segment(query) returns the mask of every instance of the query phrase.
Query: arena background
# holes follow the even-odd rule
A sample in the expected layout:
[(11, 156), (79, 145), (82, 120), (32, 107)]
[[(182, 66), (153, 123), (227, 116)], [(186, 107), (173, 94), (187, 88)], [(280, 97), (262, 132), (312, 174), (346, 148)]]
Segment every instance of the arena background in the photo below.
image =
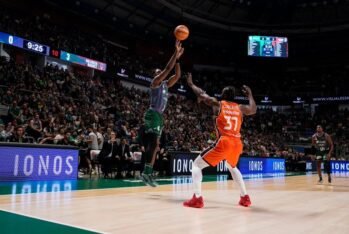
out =
[[(181, 195), (171, 197), (178, 203), (163, 207), (171, 209), (180, 205), (184, 194), (191, 193), (190, 178), (192, 163), (196, 156), (216, 140), (211, 109), (197, 102), (195, 95), (186, 84), (186, 74), (191, 71), (195, 82), (211, 96), (218, 97), (225, 86), (234, 85), (238, 91), (236, 102), (243, 104), (248, 103), (241, 91), (242, 85), (250, 85), (258, 107), (256, 115), (244, 118), (242, 130), (244, 149), (238, 166), (256, 197), (262, 188), (266, 198), (279, 188), (287, 194), (287, 204), (293, 191), (304, 192), (304, 197), (319, 196), (337, 197), (345, 209), (349, 201), (339, 192), (347, 192), (349, 169), (349, 63), (347, 57), (349, 53), (349, 0), (269, 0), (190, 0), (122, 1), (110, 0), (50, 1), (0, 0), (0, 215), (5, 233), (38, 233), (53, 229), (58, 233), (76, 233), (85, 229), (103, 233), (133, 232), (133, 222), (142, 230), (142, 224), (129, 220), (102, 225), (73, 218), (73, 206), (62, 205), (62, 210), (71, 216), (62, 219), (52, 216), (64, 201), (64, 193), (70, 198), (87, 190), (81, 197), (87, 197), (94, 203), (105, 196), (104, 204), (126, 201), (117, 196), (130, 192), (135, 205), (145, 202), (135, 198), (134, 188), (144, 197), (167, 196), (172, 189)], [(137, 177), (142, 170), (144, 161), (139, 138), (143, 115), (149, 105), (149, 87), (155, 68), (163, 68), (174, 49), (174, 28), (180, 24), (188, 25), (190, 37), (182, 43), (186, 51), (181, 59), (182, 77), (170, 91), (169, 104), (165, 112), (165, 125), (155, 166), (161, 189), (159, 193), (145, 189)], [(316, 185), (316, 168), (311, 139), (319, 123), (333, 139), (334, 149), (331, 159), (331, 168), (335, 179), (332, 186)], [(283, 58), (248, 56), (250, 36), (280, 37), (287, 38), (287, 56)], [(129, 150), (121, 153), (126, 157), (117, 164), (109, 164), (92, 152), (87, 140), (93, 130), (97, 135), (103, 153), (103, 143), (109, 140), (112, 132), (116, 132), (118, 145), (124, 141)], [(211, 188), (217, 185), (219, 193), (227, 189), (228, 171), (222, 162), (216, 168), (204, 169), (204, 180), (212, 199), (217, 196)], [(191, 233), (213, 233), (212, 229), (200, 232), (202, 225), (189, 225), (182, 219), (183, 225), (172, 229), (159, 229), (158, 233), (177, 232), (188, 227)], [(308, 218), (304, 229), (290, 228), (294, 232), (312, 229), (314, 219)], [(238, 229), (238, 233), (251, 233), (258, 225), (243, 229)], [(344, 233), (349, 227), (341, 222), (336, 233)], [(316, 210), (317, 203), (306, 211), (300, 208), (299, 214), (311, 215), (305, 212)], [(332, 213), (339, 203), (329, 203), (330, 207), (320, 205), (321, 209), (330, 208)], [(149, 233), (154, 222), (147, 220), (144, 231)], [(349, 216), (339, 212), (339, 221), (345, 220)], [(323, 230), (332, 231), (334, 219)], [(269, 214), (256, 204), (261, 216)], [(58, 201), (55, 207), (45, 210), (52, 201)], [(44, 216), (50, 221), (47, 227), (41, 222)], [(119, 212), (127, 212), (127, 208), (113, 207)], [(82, 209), (82, 213), (89, 217), (91, 211)], [(92, 212), (104, 212), (95, 206)], [(42, 208), (37, 204), (39, 200), (45, 203)], [(49, 193), (50, 199), (39, 198)], [(24, 223), (31, 226), (26, 231)], [(101, 195), (104, 188), (108, 195)], [(271, 230), (261, 229), (264, 234)], [(33, 201), (29, 195), (37, 196)]]

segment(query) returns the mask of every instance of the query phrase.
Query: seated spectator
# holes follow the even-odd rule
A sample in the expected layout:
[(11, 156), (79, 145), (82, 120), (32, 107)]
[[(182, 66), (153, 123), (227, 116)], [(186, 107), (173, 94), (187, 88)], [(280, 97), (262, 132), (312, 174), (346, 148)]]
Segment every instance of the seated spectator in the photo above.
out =
[(0, 123), (0, 143), (2, 141), (6, 141), (7, 135), (5, 129), (5, 125), (2, 123)]
[(159, 152), (157, 154), (156, 160), (154, 168), (159, 172), (159, 176), (163, 176), (166, 175), (166, 176), (170, 175), (170, 161), (167, 153), (165, 149), (166, 148), (161, 148)]
[(89, 164), (89, 169), (92, 170), (93, 175), (95, 172), (93, 168), (92, 162), (95, 160), (100, 152), (100, 151), (98, 148), (98, 142), (97, 133), (96, 135), (97, 130), (92, 124), (88, 129), (88, 137), (86, 141), (88, 143), (88, 147), (89, 151), (88, 152), (88, 156), (87, 160)]
[(31, 143), (29, 139), (28, 138), (24, 136), (24, 131), (23, 127), (19, 126), (18, 126), (15, 131), (15, 134), (11, 136), (8, 139), (7, 137), (7, 142), (26, 143)]
[(118, 148), (118, 155), (120, 156), (121, 162), (120, 160), (121, 166), (121, 171), (126, 171), (126, 177), (132, 177), (131, 171), (133, 170), (133, 160), (130, 151), (130, 147), (128, 143), (127, 142), (126, 138), (122, 138), (120, 144)]
[[(104, 174), (104, 178), (109, 177), (109, 175), (112, 171), (113, 168), (120, 168), (120, 157), (118, 154), (119, 146), (116, 140), (116, 133), (112, 131), (110, 134), (110, 140), (104, 142), (102, 149), (98, 156), (99, 162), (101, 163), (102, 167), (102, 171)], [(121, 171), (116, 172), (121, 175)]]
[(28, 136), (30, 136), (34, 138), (36, 140), (42, 136), (42, 132), (43, 128), (42, 127), (42, 123), (41, 121), (38, 113), (36, 113), (34, 118), (30, 120), (29, 125), (27, 129)]
[(20, 120), (21, 113), (21, 109), (17, 106), (17, 101), (13, 101), (12, 105), (10, 106), (8, 116), (9, 114), (9, 120), (10, 122), (14, 122), (18, 123), (19, 121), (19, 124), (22, 124)]

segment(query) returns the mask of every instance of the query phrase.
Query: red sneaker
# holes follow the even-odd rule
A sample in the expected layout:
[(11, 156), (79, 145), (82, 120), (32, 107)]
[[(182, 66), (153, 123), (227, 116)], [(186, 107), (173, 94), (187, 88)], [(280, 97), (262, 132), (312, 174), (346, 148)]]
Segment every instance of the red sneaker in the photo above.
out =
[(243, 196), (240, 197), (239, 205), (246, 207), (250, 206), (251, 205), (251, 201), (249, 195), (244, 195), (246, 196), (241, 197)]
[(192, 198), (189, 200), (184, 202), (183, 205), (187, 207), (200, 208), (204, 207), (203, 197), (201, 196), (197, 198), (195, 194), (194, 194)]

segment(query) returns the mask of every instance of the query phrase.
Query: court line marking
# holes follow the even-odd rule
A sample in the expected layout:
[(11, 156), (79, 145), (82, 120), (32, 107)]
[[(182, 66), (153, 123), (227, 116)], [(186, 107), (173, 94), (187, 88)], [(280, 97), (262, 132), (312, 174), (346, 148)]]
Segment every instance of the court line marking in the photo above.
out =
[(19, 215), (20, 215), (31, 218), (40, 220), (57, 224), (65, 226), (71, 227), (88, 231), (99, 233), (108, 234), (107, 232), (103, 232), (90, 228), (82, 227), (79, 225), (75, 225), (64, 223), (59, 221), (55, 221), (51, 219), (44, 218), (33, 215), (29, 215), (21, 212), (15, 211), (14, 211), (7, 209), (0, 208), (1, 211), (3, 211), (14, 214)]

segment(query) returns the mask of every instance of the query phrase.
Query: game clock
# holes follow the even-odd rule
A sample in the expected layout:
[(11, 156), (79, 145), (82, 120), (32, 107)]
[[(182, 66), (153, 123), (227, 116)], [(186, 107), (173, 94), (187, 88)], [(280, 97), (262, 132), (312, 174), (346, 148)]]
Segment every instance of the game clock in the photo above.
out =
[(49, 47), (38, 43), (26, 40), (23, 40), (23, 48), (39, 53), (46, 55), (48, 55), (49, 49)]

